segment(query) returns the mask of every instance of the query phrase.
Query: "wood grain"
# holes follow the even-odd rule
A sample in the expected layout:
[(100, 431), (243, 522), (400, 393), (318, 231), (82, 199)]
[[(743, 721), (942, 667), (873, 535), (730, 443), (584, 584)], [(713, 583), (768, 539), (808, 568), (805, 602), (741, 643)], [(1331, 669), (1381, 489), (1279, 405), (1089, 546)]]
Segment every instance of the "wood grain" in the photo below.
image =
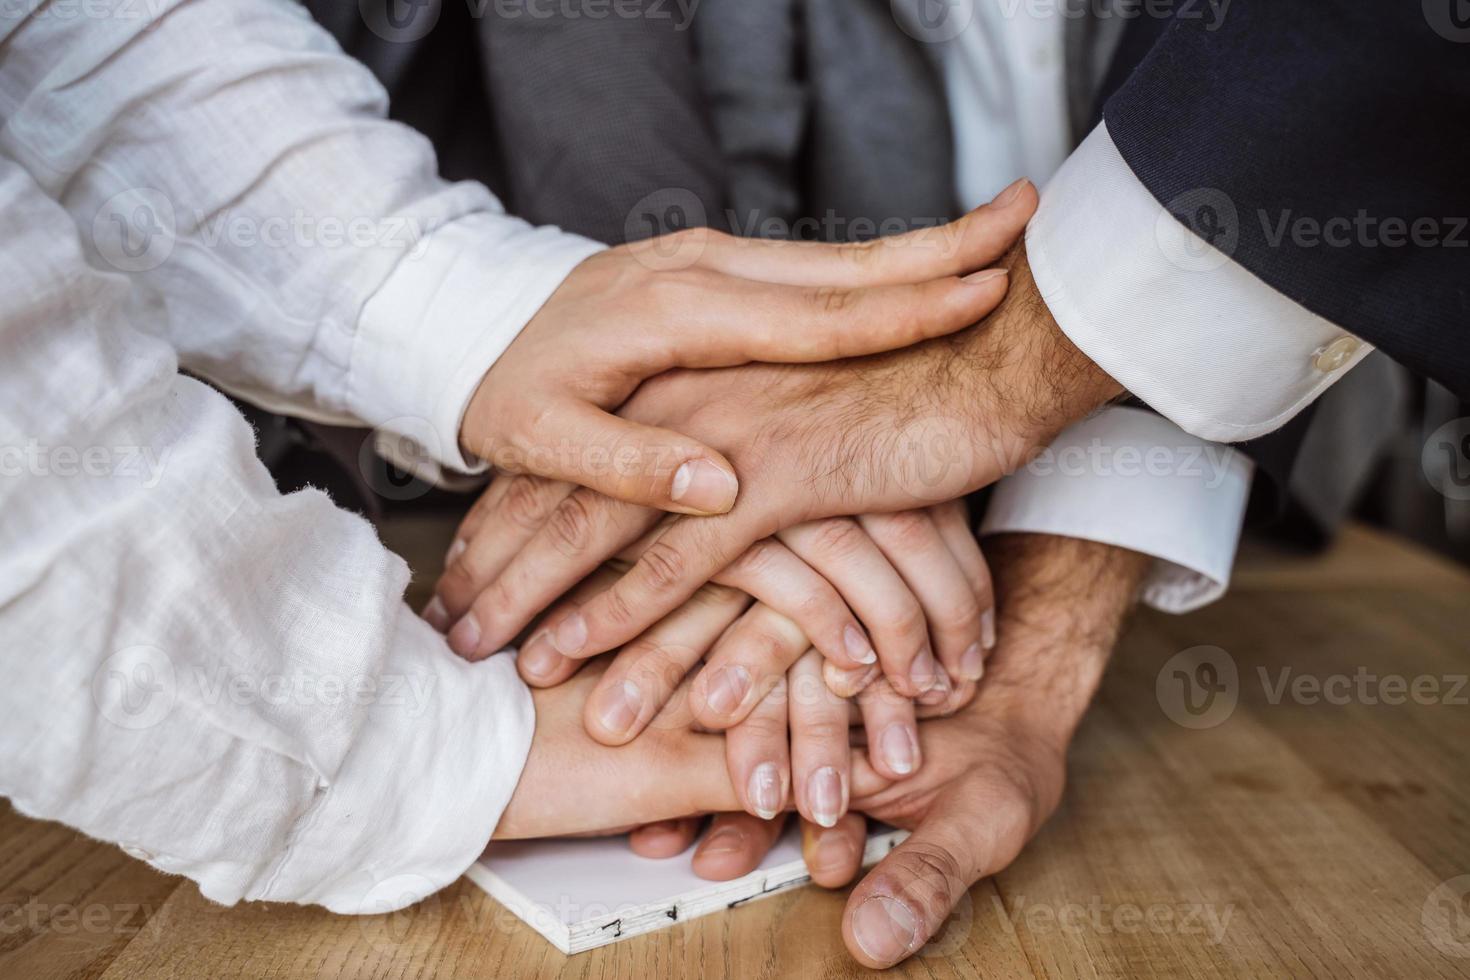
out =
[[(1133, 624), (1074, 747), (1067, 802), (1013, 867), (973, 888), (938, 940), (892, 974), (911, 977), (1470, 977), (1470, 900), (1453, 887), (1470, 866), (1470, 685), (1450, 690), (1470, 672), (1470, 574), (1377, 533), (1354, 528), (1331, 553), (1314, 559), (1253, 551), (1226, 601), (1187, 617), (1141, 614)], [(862, 976), (837, 934), (845, 894), (807, 888), (572, 958), (563, 956), (465, 881), (399, 915), (355, 919), (287, 906), (212, 907), (195, 888), (54, 824), (29, 820), (6, 807), (0, 814), (0, 977), (372, 977), (745, 978)], [(1208, 729), (1182, 728), (1161, 709), (1154, 685), (1162, 667), (1181, 651), (1203, 644), (1223, 648), (1237, 668), (1239, 701), (1228, 718)], [(419, 518), (383, 529), (386, 540), (432, 574), (450, 534), (448, 525)], [(1392, 703), (1390, 675), (1439, 685), (1432, 703)], [(1304, 676), (1320, 684), (1342, 676), (1352, 686), (1347, 698), (1297, 697), (1290, 686)], [(433, 579), (421, 574), (414, 587), (422, 599)]]

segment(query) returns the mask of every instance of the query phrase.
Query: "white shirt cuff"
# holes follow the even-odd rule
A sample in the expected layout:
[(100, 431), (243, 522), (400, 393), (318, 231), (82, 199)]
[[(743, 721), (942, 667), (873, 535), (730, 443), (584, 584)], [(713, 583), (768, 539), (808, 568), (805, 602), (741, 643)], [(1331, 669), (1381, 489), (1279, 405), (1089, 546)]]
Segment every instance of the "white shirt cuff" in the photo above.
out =
[(980, 527), (980, 535), (1014, 532), (1050, 534), (1100, 542), (1150, 555), (1156, 559), (1143, 584), (1142, 601), (1165, 612), (1185, 612), (1213, 602), (1227, 591), (1255, 465), (1235, 448), (1195, 438), (1150, 411), (1114, 406), (1071, 426), (1024, 468), (997, 483)]
[(1080, 349), (1132, 393), (1190, 433), (1205, 439), (1231, 442), (1255, 438), (1283, 425), (1371, 351), (1371, 347), (1264, 284), (1228, 255), (1240, 221), (1263, 220), (1261, 216), (1240, 213), (1223, 191), (1202, 188), (1178, 203), (1212, 219), (1224, 251), (1207, 243), (1165, 209), (1133, 174), (1101, 123), (1066, 161), (1045, 190), (1026, 235), (1029, 262), (1040, 293), (1062, 330)]
[(455, 881), (481, 855), (517, 785), (535, 728), (531, 694), (516, 674), (513, 655), (505, 652), (473, 665), (451, 654), (439, 634), (402, 605), (394, 640), (373, 695), (372, 709), (333, 784), (320, 787), (316, 804), (302, 818), (285, 859), (261, 892), (246, 898), (319, 904), (345, 915), (381, 913), (411, 904)]
[(377, 449), (398, 465), (431, 482), (441, 482), (439, 466), (467, 473), (484, 472), (486, 464), (463, 456), (458, 434), (465, 410), (484, 375), (576, 265), (607, 246), (549, 226), (537, 227), (502, 214), (485, 212), (464, 216), (429, 233), (398, 266), (362, 309), (353, 351), (348, 396), (350, 410), (379, 429)]

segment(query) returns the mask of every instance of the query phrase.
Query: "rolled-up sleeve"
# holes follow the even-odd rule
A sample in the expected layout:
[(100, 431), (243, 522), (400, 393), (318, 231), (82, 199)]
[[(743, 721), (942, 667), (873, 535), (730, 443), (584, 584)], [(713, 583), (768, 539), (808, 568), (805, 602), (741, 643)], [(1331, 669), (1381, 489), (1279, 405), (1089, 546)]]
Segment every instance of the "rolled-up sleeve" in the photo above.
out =
[(419, 442), (422, 453), (453, 470), (478, 467), (459, 452), (458, 422), (480, 379), (575, 265), (602, 246), (505, 215), (499, 201), (478, 183), (442, 181), (428, 140), (386, 117), (387, 96), (365, 67), (351, 59), (292, 0), (167, 0), (145, 6), (123, 0), (89, 2), (86, 16), (64, 16), (38, 0), (20, 0), (0, 13), (0, 152), (15, 160), (73, 217), (92, 265), (126, 275), (151, 290), (162, 309), (151, 328), (167, 335), (184, 368), (261, 407), (329, 423), (377, 428)]
[(72, 220), (18, 167), (0, 156), (0, 210), (10, 232), (0, 244), (7, 275), (0, 306), (0, 639), (8, 659), (0, 697), (0, 791), (26, 814), (65, 822), (161, 868), (196, 880), (205, 896), (225, 904), (247, 899), (318, 903), (340, 912), (379, 911), (414, 900), (455, 880), (484, 848), (519, 779), (534, 725), (532, 702), (507, 653), (478, 664), (462, 662), (401, 601), (409, 569), (380, 543), (373, 528), (314, 489), (282, 496), (255, 454), (254, 432), (225, 397), (181, 373), (169, 342), (148, 327), (131, 279), (87, 265)]

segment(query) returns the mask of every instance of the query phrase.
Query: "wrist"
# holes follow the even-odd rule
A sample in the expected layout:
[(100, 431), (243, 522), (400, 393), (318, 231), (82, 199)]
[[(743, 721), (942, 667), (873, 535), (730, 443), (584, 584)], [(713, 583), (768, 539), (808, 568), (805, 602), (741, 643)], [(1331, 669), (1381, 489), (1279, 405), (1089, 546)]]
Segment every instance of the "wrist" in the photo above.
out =
[(971, 376), (980, 380), (976, 418), (985, 451), (998, 457), (1005, 473), (1017, 468), (1031, 451), (1050, 442), (1066, 426), (1125, 394), (1125, 389), (1076, 346), (1061, 329), (1042, 298), (1030, 269), (1023, 237), (999, 263), (1010, 271), (1007, 296), (986, 321), (964, 336), (964, 355), (972, 366)]
[(1019, 726), (1065, 748), (1095, 694), (1151, 559), (1144, 555), (1103, 543), (1043, 534), (1001, 534), (988, 539), (986, 551), (996, 584), (999, 644), (984, 683), (994, 686), (986, 711), (1006, 713)]

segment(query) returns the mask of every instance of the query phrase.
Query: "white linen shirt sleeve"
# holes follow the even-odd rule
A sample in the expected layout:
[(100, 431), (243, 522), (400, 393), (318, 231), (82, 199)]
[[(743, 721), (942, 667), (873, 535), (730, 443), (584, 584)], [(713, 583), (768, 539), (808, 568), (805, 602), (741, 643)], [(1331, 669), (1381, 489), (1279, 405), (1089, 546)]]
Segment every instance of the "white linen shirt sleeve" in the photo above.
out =
[[(1061, 328), (1080, 349), (1132, 393), (1194, 436), (1227, 443), (1262, 436), (1287, 422), (1371, 351), (1370, 346), (1274, 290), (1172, 217), (1133, 174), (1101, 123), (1066, 161), (1046, 187), (1026, 235), (1028, 259), (1040, 293)], [(1222, 193), (1206, 189), (1199, 192), (1197, 206), (1228, 210), (1235, 206)], [(1256, 220), (1256, 216), (1240, 214), (1234, 220)]]
[(0, 15), (0, 152), (20, 163), (73, 216), (92, 264), (125, 273), (151, 288), (168, 309), (149, 329), (165, 330), (184, 367), (267, 409), (331, 423), (378, 428), (420, 444), (420, 453), (452, 470), (482, 469), (458, 449), (459, 421), (481, 377), (574, 266), (603, 246), (583, 238), (514, 219), (481, 184), (443, 182), (428, 140), (386, 117), (386, 95), (366, 68), (345, 55), (293, 0), (92, 0), (83, 16), (66, 16), (41, 0), (19, 0)]
[(1188, 435), (1167, 420), (1145, 410), (1113, 406), (1067, 428), (1029, 464), (996, 484), (980, 526), (980, 536), (1011, 532), (1042, 533), (1101, 542), (1155, 557), (1142, 585), (1141, 600), (1165, 612), (1183, 613), (1217, 600), (1228, 588), (1255, 465), (1239, 450)]
[(8, 659), (0, 689), (0, 791), (27, 815), (66, 822), (164, 870), (189, 876), (215, 902), (257, 900), (317, 903), (343, 913), (384, 911), (410, 902), (455, 880), (483, 850), (519, 779), (534, 727), (532, 703), (508, 653), (468, 665), (402, 603), (408, 568), (381, 545), (372, 527), (313, 489), (281, 497), (255, 452), (253, 431), (225, 397), (182, 374), (168, 341), (136, 325), (131, 280), (87, 264), (72, 219), (15, 164), (0, 155), (0, 253), (6, 272), (0, 305), (0, 643)]

